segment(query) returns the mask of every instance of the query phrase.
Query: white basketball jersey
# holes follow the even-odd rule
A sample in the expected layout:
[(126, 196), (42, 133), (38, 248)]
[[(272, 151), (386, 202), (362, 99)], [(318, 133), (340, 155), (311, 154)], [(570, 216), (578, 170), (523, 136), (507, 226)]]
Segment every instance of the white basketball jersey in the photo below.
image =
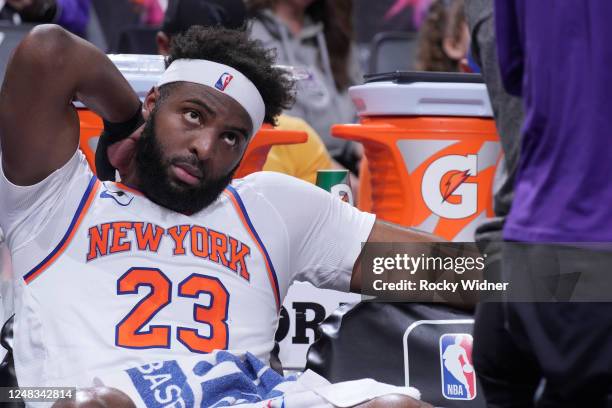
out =
[(88, 386), (96, 376), (115, 370), (128, 368), (152, 362), (204, 355), (218, 349), (241, 353), (248, 351), (263, 361), (268, 361), (278, 321), (278, 312), (286, 291), (294, 279), (308, 280), (319, 286), (347, 290), (352, 266), (372, 227), (374, 216), (359, 212), (315, 187), (288, 177), (271, 173), (262, 173), (250, 176), (229, 186), (215, 203), (194, 215), (183, 215), (156, 205), (140, 193), (120, 184), (99, 181), (91, 173), (79, 151), (66, 165), (37, 186), (17, 188), (1, 176), (0, 193), (17, 198), (4, 200), (5, 210), (0, 214), (12, 254), (15, 278), (15, 332), (14, 357), (20, 386), (62, 385), (69, 386)]

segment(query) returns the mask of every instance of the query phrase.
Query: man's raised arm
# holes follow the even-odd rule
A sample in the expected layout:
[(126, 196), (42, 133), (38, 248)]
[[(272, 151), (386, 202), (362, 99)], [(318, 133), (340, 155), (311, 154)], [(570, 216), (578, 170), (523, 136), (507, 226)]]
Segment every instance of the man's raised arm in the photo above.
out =
[(79, 138), (79, 120), (71, 101), (76, 97), (99, 115), (112, 122), (122, 122), (132, 117), (140, 107), (138, 98), (122, 75), (105, 55), (91, 44), (55, 25), (42, 25), (34, 28), (17, 48), (8, 65), (0, 96), (0, 140), (2, 148), (2, 164), (5, 175), (13, 183), (19, 185), (29, 185), (37, 183), (65, 164), (75, 152)]
[[(471, 258), (475, 260), (482, 255), (476, 246), (463, 243), (457, 243), (453, 244), (442, 238), (432, 234), (379, 220), (377, 220), (374, 225), (365, 244), (384, 244), (388, 250), (387, 254), (404, 254), (416, 258), (424, 255), (441, 258)], [(430, 270), (426, 267), (416, 267), (413, 273), (418, 273), (419, 279), (424, 278), (433, 282), (441, 280), (459, 284), (461, 280), (482, 279), (483, 269), (473, 268), (473, 273), (465, 274), (458, 270), (435, 269)], [(444, 301), (449, 305), (464, 309), (471, 309), (480, 298), (477, 291), (456, 290), (451, 293), (444, 290), (439, 292), (444, 295), (436, 301)], [(362, 247), (362, 252), (355, 263), (353, 268), (350, 286), (351, 291), (358, 293), (363, 293), (362, 258), (365, 252)], [(415, 289), (410, 291), (412, 301), (432, 301), (434, 292), (430, 290), (419, 290)], [(420, 272), (426, 272), (427, 275), (420, 276)], [(444, 245), (433, 245), (440, 242)], [(368, 283), (368, 277), (364, 280)]]

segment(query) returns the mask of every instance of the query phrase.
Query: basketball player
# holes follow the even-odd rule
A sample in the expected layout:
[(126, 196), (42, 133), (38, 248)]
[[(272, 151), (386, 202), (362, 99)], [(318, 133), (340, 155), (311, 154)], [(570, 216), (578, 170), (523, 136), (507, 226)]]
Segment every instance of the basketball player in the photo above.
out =
[[(2, 173), (0, 177), (0, 226), (5, 232), (15, 266), (15, 366), (20, 386), (117, 387), (139, 406), (198, 406), (220, 388), (210, 374), (227, 368), (243, 382), (250, 375), (273, 374), (258, 365), (269, 360), (282, 299), (293, 280), (307, 280), (317, 286), (341, 290), (360, 289), (359, 257), (362, 241), (430, 241), (434, 237), (377, 221), (373, 215), (361, 212), (310, 184), (275, 173), (258, 173), (229, 184), (249, 141), (264, 121), (271, 122), (291, 102), (290, 83), (272, 66), (273, 56), (238, 31), (193, 28), (175, 40), (167, 68), (158, 85), (150, 91), (142, 106), (127, 82), (106, 56), (92, 45), (58, 27), (50, 25), (36, 27), (17, 48), (8, 68), (0, 96), (0, 133), (2, 145)], [(78, 147), (79, 123), (72, 102), (76, 97), (106, 120), (107, 138), (120, 141), (108, 147), (108, 159), (121, 175), (122, 183), (102, 182), (93, 175)], [(308, 394), (306, 400), (292, 399), (291, 388), (273, 389), (265, 406), (306, 406), (353, 405), (388, 393), (411, 392), (377, 383), (324, 393), (298, 380), (301, 392)], [(217, 400), (233, 404), (260, 401), (230, 386)], [(128, 138), (117, 137), (137, 123), (141, 112), (146, 122)], [(419, 406), (419, 402), (407, 397), (398, 400), (405, 406)], [(257, 377), (257, 387), (265, 386), (264, 378)]]

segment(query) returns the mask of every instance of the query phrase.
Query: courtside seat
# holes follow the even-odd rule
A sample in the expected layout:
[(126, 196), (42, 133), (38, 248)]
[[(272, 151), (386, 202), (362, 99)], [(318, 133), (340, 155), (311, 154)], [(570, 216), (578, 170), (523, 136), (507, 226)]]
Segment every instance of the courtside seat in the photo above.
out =
[[(311, 369), (333, 382), (347, 381), (362, 378), (373, 378), (379, 381), (401, 386), (405, 385), (419, 388), (422, 400), (438, 407), (465, 407), (484, 408), (486, 404), (474, 372), (470, 373), (471, 361), (471, 336), (473, 325), (473, 316), (469, 313), (438, 304), (361, 302), (354, 306), (343, 305), (319, 325), (320, 337), (309, 349), (306, 368)], [(465, 372), (462, 380), (468, 384), (469, 391), (449, 372), (449, 368)], [(462, 348), (466, 353), (460, 357)]]

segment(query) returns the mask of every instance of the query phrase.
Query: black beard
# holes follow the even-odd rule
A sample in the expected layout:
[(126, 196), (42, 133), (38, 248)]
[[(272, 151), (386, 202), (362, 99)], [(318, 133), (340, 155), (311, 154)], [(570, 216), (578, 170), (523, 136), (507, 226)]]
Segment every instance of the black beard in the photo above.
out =
[[(161, 206), (183, 214), (193, 214), (205, 208), (215, 202), (224, 189), (229, 185), (238, 166), (234, 167), (226, 176), (215, 179), (205, 178), (208, 173), (205, 165), (194, 157), (186, 157), (174, 158), (168, 161), (163, 159), (162, 151), (156, 136), (154, 127), (155, 115), (155, 109), (146, 122), (142, 135), (137, 144), (136, 159), (136, 170), (138, 178), (139, 188), (150, 200)], [(204, 176), (199, 184), (195, 186), (178, 186), (169, 180), (169, 166), (176, 162), (188, 163), (198, 168)]]

